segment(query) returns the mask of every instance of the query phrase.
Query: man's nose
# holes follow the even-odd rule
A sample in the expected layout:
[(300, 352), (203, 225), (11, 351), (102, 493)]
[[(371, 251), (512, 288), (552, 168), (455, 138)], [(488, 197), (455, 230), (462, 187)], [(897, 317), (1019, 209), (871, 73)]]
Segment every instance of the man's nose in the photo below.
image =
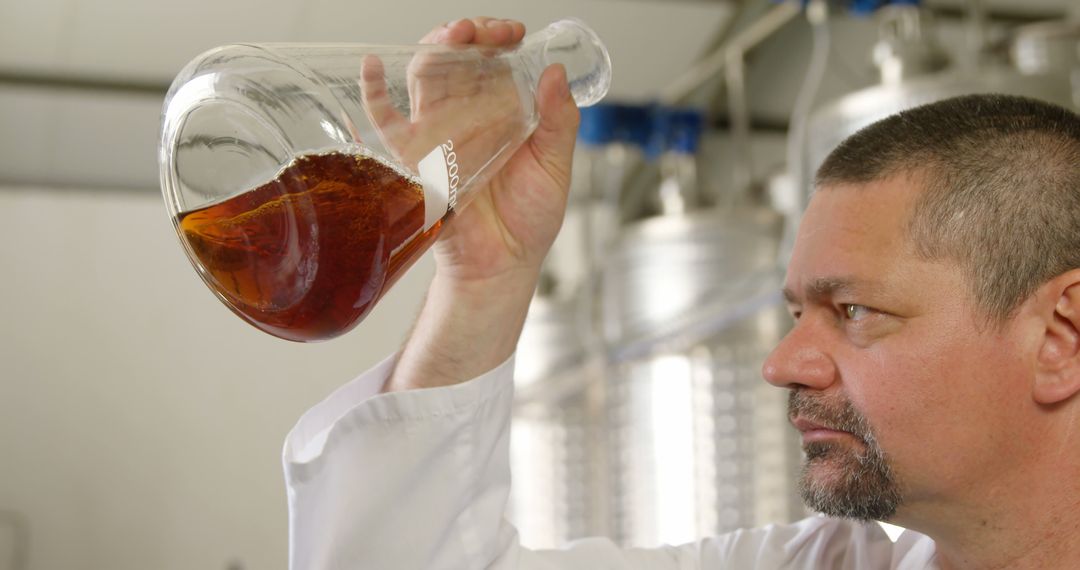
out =
[(765, 380), (774, 386), (792, 389), (803, 387), (822, 391), (836, 380), (837, 370), (834, 362), (824, 349), (820, 330), (815, 333), (814, 328), (807, 323), (796, 322), (795, 326), (773, 350), (763, 363), (762, 374)]

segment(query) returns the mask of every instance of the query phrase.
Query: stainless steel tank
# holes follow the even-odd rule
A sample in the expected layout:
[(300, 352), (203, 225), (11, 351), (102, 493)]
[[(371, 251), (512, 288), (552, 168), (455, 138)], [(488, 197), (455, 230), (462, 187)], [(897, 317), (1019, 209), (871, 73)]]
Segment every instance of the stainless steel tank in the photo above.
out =
[(1073, 87), (1068, 74), (1062, 73), (1025, 74), (1009, 67), (997, 67), (974, 72), (950, 71), (910, 80), (897, 85), (881, 85), (855, 92), (841, 98), (813, 113), (808, 126), (808, 155), (811, 175), (824, 161), (828, 154), (846, 138), (865, 126), (903, 110), (955, 96), (978, 93), (998, 93), (1031, 97), (1068, 107), (1076, 108), (1073, 99)]
[(884, 84), (848, 94), (816, 110), (809, 119), (807, 130), (807, 165), (806, 180), (810, 180), (829, 153), (847, 137), (869, 124), (903, 110), (955, 96), (979, 93), (995, 93), (1025, 96), (1080, 110), (1080, 74), (1077, 70), (1080, 59), (1080, 24), (1066, 22), (1049, 22), (1020, 27), (1015, 31), (1011, 45), (1013, 64), (1001, 63), (969, 68), (954, 68), (892, 84)]
[(611, 369), (607, 379), (608, 443), (614, 454), (609, 466), (613, 535), (626, 545), (643, 546), (683, 542), (743, 527), (790, 520), (802, 514), (793, 484), (798, 452), (786, 423), (785, 393), (762, 382), (759, 369), (766, 354), (779, 342), (788, 325), (778, 294), (782, 277), (776, 261), (782, 218), (768, 209), (748, 208), (724, 212), (710, 211), (646, 220), (626, 229), (605, 266), (602, 302)]
[(644, 220), (625, 229), (612, 253), (605, 262), (602, 306), (605, 317), (604, 328), (608, 343), (621, 353), (632, 350), (639, 338), (656, 338), (661, 330), (682, 329), (683, 320), (697, 318), (706, 306), (738, 297), (755, 284), (755, 274), (775, 267), (778, 241), (783, 219), (770, 209), (745, 207), (728, 211), (704, 210), (685, 215), (658, 217)]
[(793, 485), (799, 454), (794, 434), (787, 425), (785, 393), (762, 382), (759, 369), (765, 356), (785, 333), (789, 322), (780, 302), (781, 273), (776, 258), (782, 218), (766, 208), (745, 208), (723, 212), (710, 211), (646, 220), (625, 228), (602, 266), (600, 296), (603, 340), (588, 335), (595, 325), (583, 300), (540, 295), (534, 300), (518, 350), (517, 401), (512, 444), (515, 479), (511, 516), (529, 547), (553, 547), (580, 536), (604, 534), (625, 545), (644, 546), (682, 542), (739, 528), (795, 519), (804, 514)]
[[(1010, 55), (1013, 65), (1021, 72), (1027, 74), (1053, 74), (1068, 73), (1072, 76), (1074, 88), (1077, 87), (1076, 78), (1077, 69), (1080, 65), (1080, 19), (1070, 21), (1050, 21), (1023, 26), (1017, 29), (1011, 44)], [(1080, 102), (1074, 98), (1074, 104), (1080, 106)]]
[(577, 299), (539, 293), (532, 302), (516, 355), (515, 377), (516, 403), (511, 431), (511, 466), (514, 476), (509, 517), (518, 529), (523, 543), (529, 548), (556, 548), (573, 539), (603, 532), (595, 523), (595, 448), (602, 443), (596, 440), (598, 414), (589, 411), (589, 372), (584, 324)]

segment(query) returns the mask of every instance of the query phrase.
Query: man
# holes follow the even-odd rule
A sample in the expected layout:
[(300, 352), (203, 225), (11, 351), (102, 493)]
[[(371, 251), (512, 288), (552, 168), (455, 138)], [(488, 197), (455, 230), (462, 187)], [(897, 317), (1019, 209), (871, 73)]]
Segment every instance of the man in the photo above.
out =
[[(807, 458), (800, 480), (807, 504), (825, 514), (790, 525), (747, 530), (676, 547), (621, 550), (606, 539), (587, 539), (556, 552), (527, 552), (502, 517), (509, 489), (508, 442), (513, 351), (544, 255), (558, 229), (566, 196), (577, 115), (560, 69), (548, 69), (537, 93), (542, 119), (534, 135), (469, 209), (463, 211), (438, 244), (436, 277), (415, 328), (402, 351), (307, 412), (290, 435), (285, 448), (293, 569), (685, 569), (754, 568), (901, 569), (1080, 568), (1080, 542), (1071, 535), (1080, 525), (1080, 261), (1080, 116), (1025, 99), (985, 96), (949, 100), (886, 119), (848, 139), (826, 161), (798, 234), (784, 289), (796, 325), (764, 364), (765, 380), (790, 390), (792, 424), (801, 431)], [(518, 23), (479, 19), (455, 22), (429, 35), (431, 41), (501, 44), (518, 41), (524, 32)], [(892, 544), (871, 520), (888, 520), (911, 529)]]

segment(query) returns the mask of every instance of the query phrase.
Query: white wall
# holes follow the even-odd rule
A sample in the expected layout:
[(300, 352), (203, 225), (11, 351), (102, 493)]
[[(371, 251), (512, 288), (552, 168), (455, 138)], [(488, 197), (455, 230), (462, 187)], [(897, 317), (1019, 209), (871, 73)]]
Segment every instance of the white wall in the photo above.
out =
[[(417, 310), (432, 269), (425, 257), (354, 332), (328, 343), (302, 345), (271, 338), (233, 316), (199, 280), (182, 253), (157, 192), (56, 191), (0, 187), (0, 444), (0, 510), (13, 509), (27, 516), (31, 526), (30, 570), (157, 570), (224, 569), (234, 560), (244, 568), (285, 568), (287, 547), (285, 495), (280, 465), (281, 442), (294, 421), (311, 404), (397, 347)], [(0, 552), (0, 569), (6, 570), (4, 554)]]

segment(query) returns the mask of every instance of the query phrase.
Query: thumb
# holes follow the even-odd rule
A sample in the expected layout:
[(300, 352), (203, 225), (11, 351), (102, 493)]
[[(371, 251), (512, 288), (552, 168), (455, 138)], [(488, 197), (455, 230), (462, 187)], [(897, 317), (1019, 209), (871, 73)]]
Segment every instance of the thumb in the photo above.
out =
[(572, 160), (580, 117), (580, 113), (570, 92), (565, 69), (561, 64), (555, 64), (547, 68), (542, 75), (537, 90), (537, 102), (540, 119), (539, 123), (530, 140), (531, 149), (538, 162), (548, 174), (567, 184), (570, 178), (569, 168)]

